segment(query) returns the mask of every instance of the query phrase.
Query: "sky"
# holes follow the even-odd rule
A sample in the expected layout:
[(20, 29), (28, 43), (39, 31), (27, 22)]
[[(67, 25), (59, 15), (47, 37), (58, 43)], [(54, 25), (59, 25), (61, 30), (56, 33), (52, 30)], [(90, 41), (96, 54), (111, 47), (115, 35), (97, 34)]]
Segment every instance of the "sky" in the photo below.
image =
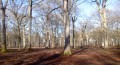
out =
[[(85, 2), (78, 6), (79, 10), (80, 8), (81, 13), (87, 16), (90, 16), (93, 11), (96, 11), (96, 5), (97, 4), (88, 2), (92, 0), (87, 0), (89, 1)], [(113, 10), (115, 6), (118, 1), (119, 0), (108, 0), (107, 5), (107, 9)], [(79, 3), (82, 1), (78, 2)]]
[[(85, 22), (83, 21), (89, 18), (91, 18), (92, 13), (97, 11), (96, 3), (91, 3), (91, 0), (87, 0), (87, 2), (85, 2), (79, 5), (78, 8), (80, 12), (78, 13), (81, 13), (80, 16), (78, 14), (78, 18), (76, 19), (78, 19), (75, 24), (77, 28), (78, 27), (79, 27), (81, 23), (81, 22)], [(114, 10), (116, 5), (118, 1), (119, 0), (108, 0), (107, 3), (107, 4), (106, 8), (110, 10)], [(101, 23), (95, 20), (93, 20), (95, 23), (94, 25), (98, 27)], [(83, 1), (85, 0), (79, 0), (81, 1), (76, 4), (78, 4), (82, 2)], [(96, 21), (97, 22), (95, 22), (95, 21)]]

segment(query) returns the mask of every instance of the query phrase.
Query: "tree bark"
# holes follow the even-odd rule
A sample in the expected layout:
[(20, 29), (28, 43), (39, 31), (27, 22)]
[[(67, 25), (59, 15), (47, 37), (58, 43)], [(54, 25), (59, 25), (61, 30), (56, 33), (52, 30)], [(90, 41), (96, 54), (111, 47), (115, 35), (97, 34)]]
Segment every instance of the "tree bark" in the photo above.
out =
[(3, 53), (7, 52), (6, 39), (6, 32), (5, 19), (5, 14), (7, 3), (9, 1), (6, 0), (5, 6), (3, 6), (3, 4), (2, 0), (0, 0), (0, 2), (2, 13), (2, 39), (1, 37), (2, 41), (2, 45), (1, 43), (2, 50), (0, 51)]
[(23, 47), (25, 50), (26, 46), (26, 41), (25, 38), (26, 40), (25, 29), (25, 24), (23, 27)]
[(20, 30), (21, 32), (20, 28), (20, 24), (18, 20), (17, 21), (18, 27), (17, 25), (18, 29), (18, 42), (19, 50), (21, 50), (21, 37)]
[(65, 42), (64, 51), (64, 55), (71, 55), (70, 40), (70, 23), (69, 19), (68, 6), (68, 0), (64, 0), (64, 16), (65, 28)]
[(41, 43), (41, 36), (39, 34), (39, 46), (40, 48), (42, 44)]
[(102, 25), (104, 25), (102, 27), (104, 35), (104, 40), (102, 45), (104, 45), (104, 48), (108, 48), (108, 37), (107, 30), (107, 26), (106, 13), (106, 4), (107, 0), (103, 0), (102, 4), (102, 8), (100, 8), (100, 3), (96, 0), (96, 5), (97, 3), (99, 13), (102, 21)]
[(75, 29), (75, 17), (72, 18), (73, 26), (73, 40), (72, 38), (73, 42), (72, 40), (73, 44), (73, 48), (75, 48), (75, 33), (74, 35)]
[(105, 46), (103, 47), (108, 48), (108, 37), (107, 30), (107, 26), (106, 13), (106, 0), (104, 0), (103, 3), (102, 8), (103, 6), (102, 12), (104, 13), (101, 13), (103, 20), (103, 31), (105, 35), (104, 36), (105, 41), (104, 39), (105, 43), (104, 41), (105, 45)]
[(46, 40), (46, 48), (50, 48), (50, 32), (48, 30), (46, 37), (47, 37)]
[(28, 14), (30, 19), (29, 24), (29, 35), (28, 42), (29, 40), (28, 44), (29, 42), (28, 46), (28, 49), (30, 52), (31, 48), (31, 34), (32, 22), (32, 0), (29, 0), (29, 9)]
[[(0, 37), (2, 36), (2, 23), (0, 23)], [(2, 40), (0, 40), (1, 44), (2, 42)], [(0, 39), (1, 39), (2, 38), (0, 38)]]
[(6, 39), (6, 32), (5, 19), (5, 8), (2, 8), (2, 45), (1, 43), (2, 50), (1, 51), (2, 53), (7, 52)]

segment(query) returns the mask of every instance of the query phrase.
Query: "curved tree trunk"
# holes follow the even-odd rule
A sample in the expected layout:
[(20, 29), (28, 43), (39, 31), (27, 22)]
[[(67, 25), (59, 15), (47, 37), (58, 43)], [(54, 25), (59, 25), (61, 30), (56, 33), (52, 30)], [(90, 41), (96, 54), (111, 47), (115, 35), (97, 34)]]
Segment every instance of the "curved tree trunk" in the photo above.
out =
[(65, 28), (65, 44), (64, 51), (64, 55), (71, 55), (70, 40), (70, 24), (68, 10), (68, 0), (64, 0), (64, 16)]

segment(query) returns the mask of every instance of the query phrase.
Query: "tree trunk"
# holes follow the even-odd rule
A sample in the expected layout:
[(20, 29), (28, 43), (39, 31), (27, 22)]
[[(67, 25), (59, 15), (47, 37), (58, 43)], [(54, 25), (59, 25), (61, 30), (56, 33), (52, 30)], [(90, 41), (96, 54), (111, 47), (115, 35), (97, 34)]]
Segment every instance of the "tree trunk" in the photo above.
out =
[(59, 39), (59, 44), (60, 42), (59, 46), (61, 47), (62, 46), (62, 42), (61, 39), (62, 41), (62, 36), (60, 36)]
[[(5, 8), (2, 8), (2, 45), (1, 43), (2, 50), (1, 51), (2, 53), (7, 52), (6, 39), (6, 32), (5, 19)], [(1, 0), (1, 2), (2, 2), (2, 1)]]
[(38, 44), (39, 42), (39, 47), (41, 47), (41, 36), (39, 34), (39, 41)]
[[(2, 39), (2, 26), (0, 22), (0, 39)], [(2, 40), (0, 40), (0, 43), (2, 43)]]
[(23, 46), (24, 50), (26, 47), (26, 41), (25, 38), (26, 40), (25, 30), (25, 26), (24, 24), (23, 31)]
[(75, 18), (76, 17), (72, 18), (73, 26), (73, 42), (72, 40), (73, 44), (73, 48), (75, 48), (75, 33), (74, 35), (75, 27)]
[(102, 3), (102, 8), (100, 8), (100, 6), (101, 4), (96, 0), (96, 5), (97, 3), (99, 13), (102, 21), (102, 25), (104, 25), (102, 27), (104, 35), (104, 40), (102, 44), (103, 46), (104, 44), (104, 48), (108, 48), (108, 37), (107, 30), (107, 26), (106, 13), (106, 4), (107, 0), (103, 0)]
[(64, 16), (65, 28), (65, 44), (64, 51), (64, 55), (71, 55), (70, 40), (70, 24), (68, 10), (68, 0), (64, 0)]
[(17, 21), (18, 29), (18, 42), (19, 50), (21, 50), (21, 37), (20, 33), (21, 29), (20, 31), (20, 25), (19, 21)]
[(30, 52), (31, 48), (31, 34), (32, 22), (32, 0), (29, 0), (29, 7), (28, 11), (29, 9), (28, 14), (30, 19), (29, 24), (29, 35), (28, 42), (29, 40), (28, 44), (29, 42), (28, 46), (28, 49)]
[(48, 30), (46, 37), (47, 37), (46, 40), (46, 48), (50, 48), (50, 32)]
[(89, 36), (87, 32), (88, 31), (85, 32), (86, 38), (86, 44), (88, 47), (89, 43)]
[(48, 36), (49, 40), (48, 38), (49, 49), (51, 47), (50, 40), (51, 40), (50, 31), (49, 32), (49, 36), (48, 34), (49, 38)]
[(106, 4), (106, 0), (104, 1), (102, 7), (103, 5), (101, 16), (102, 14), (102, 20), (103, 18), (102, 22), (103, 20), (103, 33), (105, 34), (104, 37), (104, 42), (105, 46), (103, 47), (108, 48), (108, 40), (107, 27), (106, 14), (106, 6), (105, 8)]

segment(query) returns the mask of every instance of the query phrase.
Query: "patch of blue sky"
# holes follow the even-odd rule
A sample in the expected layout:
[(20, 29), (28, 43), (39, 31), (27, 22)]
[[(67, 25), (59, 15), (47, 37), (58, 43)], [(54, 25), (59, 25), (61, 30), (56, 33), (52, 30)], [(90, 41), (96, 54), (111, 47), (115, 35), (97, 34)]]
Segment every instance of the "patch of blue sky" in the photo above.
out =
[[(94, 12), (98, 12), (97, 11), (96, 3), (91, 2), (91, 0), (87, 0), (87, 2), (85, 2), (77, 6), (77, 7), (80, 11), (78, 12), (81, 13), (80, 16), (79, 16), (77, 21), (75, 25), (78, 27), (79, 26), (78, 23), (83, 22), (89, 18), (93, 17), (91, 16)], [(119, 0), (108, 0), (107, 5), (107, 7), (106, 8), (110, 10), (114, 10), (116, 5), (118, 1)], [(100, 23), (99, 22), (94, 25), (97, 26), (100, 24)], [(91, 20), (94, 22), (96, 22), (96, 20)], [(81, 1), (77, 3), (78, 5)]]
[[(87, 16), (89, 16), (93, 13), (91, 12), (97, 11), (97, 8), (95, 3), (85, 2), (78, 6), (79, 10), (80, 8), (82, 13), (83, 14)], [(114, 10), (114, 8), (116, 4), (118, 1), (119, 0), (108, 0), (107, 5), (107, 9)], [(79, 1), (78, 3), (80, 3)]]

